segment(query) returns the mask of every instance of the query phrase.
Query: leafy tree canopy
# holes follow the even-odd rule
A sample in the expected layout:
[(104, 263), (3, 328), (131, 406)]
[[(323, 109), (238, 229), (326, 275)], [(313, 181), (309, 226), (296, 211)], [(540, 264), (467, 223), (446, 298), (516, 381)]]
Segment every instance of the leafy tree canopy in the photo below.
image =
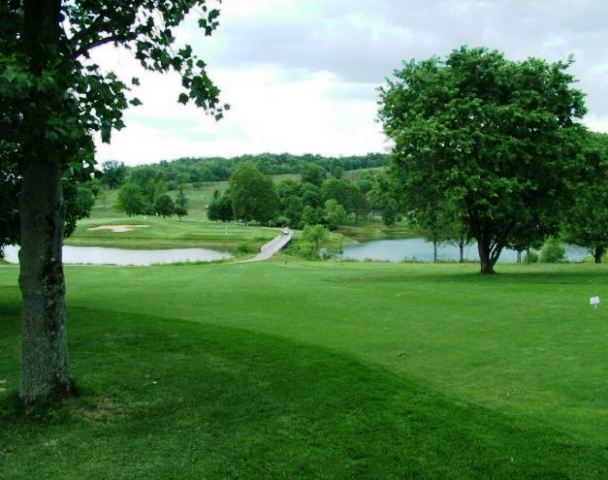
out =
[(305, 183), (310, 183), (320, 187), (325, 179), (326, 174), (325, 169), (321, 166), (317, 164), (313, 163), (308, 163), (303, 166), (301, 176), (301, 181)]
[(140, 186), (131, 182), (124, 185), (120, 190), (118, 196), (118, 206), (130, 216), (134, 215), (147, 213), (148, 204)]
[(103, 174), (102, 179), (102, 183), (106, 185), (108, 188), (115, 189), (121, 186), (125, 181), (127, 174), (127, 168), (124, 163), (117, 161), (107, 161), (102, 164), (102, 170)]
[(160, 216), (164, 217), (172, 216), (175, 212), (175, 204), (173, 200), (170, 196), (166, 194), (161, 194), (163, 195), (158, 196), (156, 200), (154, 205), (155, 213)]
[(417, 212), (421, 218), (446, 205), (456, 205), (472, 236), (478, 241), (482, 272), (490, 274), (503, 248), (516, 238), (516, 231), (532, 231), (537, 235), (546, 234), (545, 227), (551, 222), (544, 222), (536, 230), (526, 227), (540, 218), (554, 218), (569, 200), (580, 166), (579, 151), (583, 128), (575, 121), (585, 113), (583, 94), (571, 86), (574, 80), (567, 70), (572, 61), (552, 63), (533, 58), (518, 62), (507, 60), (502, 53), (481, 48), (473, 49), (463, 47), (454, 51), (444, 60), (437, 58), (407, 62), (381, 90), (379, 116), (386, 133), (394, 142), (390, 171), (398, 186), (399, 198), (404, 209)]
[[(214, 198), (207, 207), (207, 216), (209, 220), (216, 221), (228, 222), (234, 219), (234, 213), (232, 207), (232, 202), (229, 189), (220, 196), (218, 191), (214, 191)], [(215, 194), (217, 192), (218, 194), (216, 197)]]
[(273, 218), (276, 212), (278, 204), (278, 199), (271, 179), (262, 174), (254, 165), (248, 162), (244, 162), (238, 166), (230, 179), (230, 192), (234, 216), (238, 219), (248, 222), (252, 220), (256, 220), (262, 223), (266, 223)]
[(596, 133), (589, 133), (585, 141), (584, 155), (586, 160), (584, 174), (577, 186), (577, 193), (575, 198), (564, 217), (564, 233), (567, 240), (578, 245), (590, 248), (593, 252), (595, 263), (601, 263), (602, 257), (608, 247), (608, 134)]
[[(46, 54), (57, 60), (41, 67), (44, 71), (29, 68), (26, 61), (28, 45), (21, 41), (27, 2), (15, 0), (0, 5), (1, 60), (0, 65), (0, 95), (6, 103), (1, 120), (3, 135), (19, 145), (30, 132), (20, 127), (26, 119), (13, 113), (35, 108), (40, 126), (44, 130), (47, 141), (70, 147), (71, 156), (67, 159), (82, 168), (93, 168), (93, 145), (90, 132), (99, 131), (104, 141), (109, 141), (112, 130), (123, 128), (122, 112), (129, 106), (141, 103), (137, 98), (129, 95), (130, 86), (139, 84), (138, 79), (121, 79), (113, 72), (103, 72), (89, 57), (90, 50), (105, 44), (119, 45), (131, 51), (144, 69), (162, 72), (175, 71), (181, 75), (183, 89), (178, 99), (182, 103), (192, 102), (205, 108), (219, 118), (227, 106), (219, 103), (219, 90), (206, 74), (206, 64), (196, 56), (190, 46), (177, 46), (174, 30), (192, 10), (199, 14), (199, 23), (208, 36), (218, 25), (219, 9), (209, 8), (205, 0), (165, 2), (151, 0), (142, 2), (68, 1), (48, 0), (58, 6), (55, 28), (60, 31), (56, 44), (48, 46)], [(24, 104), (33, 89), (48, 99), (59, 96), (57, 105), (45, 100), (32, 108)], [(65, 96), (58, 92), (71, 92)]]
[[(156, 164), (126, 167), (129, 173), (142, 169), (155, 168), (159, 173), (159, 177), (167, 183), (174, 182), (176, 186), (181, 183), (211, 182), (228, 180), (239, 164), (245, 162), (253, 163), (264, 175), (295, 174), (304, 174), (304, 183), (314, 183), (319, 187), (325, 177), (325, 170), (334, 171), (338, 168), (345, 170), (354, 170), (386, 166), (387, 155), (378, 153), (340, 157), (330, 157), (308, 154), (300, 155), (263, 153), (256, 155), (245, 155), (227, 158), (223, 157), (194, 157), (182, 158), (171, 161), (163, 160)], [(310, 176), (306, 177), (305, 170), (309, 171)]]

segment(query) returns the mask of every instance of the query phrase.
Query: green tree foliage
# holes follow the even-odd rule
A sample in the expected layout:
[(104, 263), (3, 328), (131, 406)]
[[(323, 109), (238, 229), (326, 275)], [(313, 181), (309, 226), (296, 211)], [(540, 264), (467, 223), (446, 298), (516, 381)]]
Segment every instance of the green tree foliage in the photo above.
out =
[(264, 175), (297, 174), (303, 174), (306, 168), (311, 169), (312, 181), (320, 187), (327, 171), (331, 172), (382, 167), (386, 165), (387, 159), (386, 154), (372, 153), (362, 156), (338, 157), (329, 157), (307, 154), (298, 156), (287, 154), (271, 154), (267, 153), (258, 155), (244, 155), (230, 158), (220, 157), (182, 158), (171, 161), (164, 160), (156, 164), (141, 166), (129, 167), (125, 166), (127, 173), (127, 179), (132, 170), (152, 168), (158, 172), (158, 179), (162, 179), (166, 183), (170, 190), (176, 189), (180, 184), (190, 183), (198, 185), (202, 182), (212, 182), (228, 180), (240, 163), (247, 162), (253, 163)]
[[(74, 180), (64, 179), (63, 183), (64, 218), (63, 235), (68, 238), (74, 231), (78, 220), (89, 216), (95, 201), (95, 197), (92, 187), (86, 183), (78, 183)], [(0, 210), (0, 253), (4, 245), (19, 244), (20, 240), (19, 195), (19, 182), (12, 183), (6, 182), (0, 189), (0, 201), (4, 207)]]
[[(395, 143), (391, 158), (390, 173), (398, 187), (398, 197), (403, 209), (425, 218), (436, 210), (456, 205), (471, 234), (478, 242), (482, 273), (491, 273), (504, 247), (514, 240), (514, 232), (532, 230), (525, 227), (540, 218), (553, 218), (571, 197), (572, 179), (577, 177), (580, 162), (578, 157), (582, 128), (575, 120), (585, 113), (582, 93), (572, 87), (573, 79), (567, 70), (571, 62), (548, 63), (534, 58), (519, 62), (508, 61), (500, 52), (463, 48), (454, 51), (444, 60), (437, 58), (406, 63), (381, 91), (379, 116), (386, 133)], [(550, 222), (544, 222), (535, 234), (544, 236), (549, 232)]]
[(112, 160), (114, 161), (107, 161), (102, 163), (102, 172), (103, 174), (101, 178), (103, 184), (109, 188), (114, 189), (118, 188), (123, 185), (126, 180), (127, 174), (127, 168), (124, 163), (118, 161)]
[[(324, 181), (320, 187), (307, 181), (299, 182), (290, 179), (279, 183), (276, 189), (279, 201), (280, 224), (285, 223), (291, 227), (299, 229), (306, 225), (324, 224), (334, 230), (339, 225), (351, 223), (353, 218), (367, 212), (369, 205), (365, 195), (352, 180), (331, 178)], [(312, 179), (303, 175), (303, 181)], [(321, 181), (320, 177), (315, 181)], [(317, 173), (323, 171), (318, 169)], [(349, 209), (342, 203), (343, 201)]]
[(324, 206), (323, 213), (323, 217), (324, 223), (329, 229), (334, 230), (340, 225), (344, 225), (347, 223), (348, 219), (346, 211), (343, 206), (333, 199), (331, 199), (326, 201)]
[[(3, 245), (19, 244), (20, 238), (19, 196), (21, 189), (21, 178), (15, 174), (17, 167), (9, 162), (3, 162), (0, 158), (0, 203), (2, 207), (0, 211), (0, 255)], [(64, 220), (63, 235), (68, 238), (73, 232), (78, 220), (89, 216), (94, 203), (95, 196), (99, 191), (97, 179), (77, 178), (76, 175), (65, 172), (62, 180), (64, 208)], [(0, 157), (7, 156), (11, 153), (2, 149), (8, 147), (0, 143)]]
[(334, 178), (339, 179), (343, 178), (344, 174), (344, 169), (342, 166), (338, 165), (337, 165), (332, 168), (331, 172), (334, 177)]
[[(258, 155), (245, 155), (229, 158), (219, 157), (183, 158), (172, 161), (163, 161), (153, 166), (161, 172), (163, 180), (167, 182), (174, 181), (178, 183), (186, 178), (188, 182), (211, 182), (228, 180), (240, 163), (247, 162), (253, 163), (264, 175), (297, 174), (304, 174), (305, 169), (316, 168), (311, 172), (316, 172), (313, 176), (313, 183), (320, 185), (325, 177), (325, 172), (365, 169), (385, 166), (387, 159), (386, 154), (372, 153), (363, 156), (331, 157), (310, 154), (300, 155), (263, 153)], [(319, 172), (323, 174), (319, 183)]]
[(399, 206), (395, 197), (394, 188), (391, 183), (391, 179), (386, 174), (378, 174), (370, 182), (370, 186), (367, 195), (371, 208), (381, 213), (384, 224), (388, 226), (393, 225), (399, 220), (400, 216)]
[(162, 194), (157, 197), (155, 201), (154, 208), (156, 215), (161, 216), (164, 218), (172, 216), (175, 212), (175, 204), (173, 200), (170, 196), (166, 194)]
[[(71, 393), (73, 384), (69, 373), (65, 319), (65, 287), (61, 255), (64, 222), (62, 184), (65, 169), (85, 175), (94, 171), (94, 153), (93, 134), (98, 131), (103, 142), (110, 141), (111, 131), (125, 126), (122, 117), (124, 109), (141, 102), (128, 95), (129, 85), (112, 71), (101, 71), (89, 55), (93, 49), (104, 44), (120, 45), (127, 49), (146, 71), (173, 72), (180, 76), (183, 89), (178, 98), (181, 103), (193, 103), (220, 118), (225, 108), (219, 101), (219, 89), (212, 83), (205, 70), (206, 64), (195, 56), (190, 46), (176, 44), (175, 28), (195, 9), (200, 16), (198, 23), (207, 36), (218, 26), (219, 11), (204, 0), (172, 2), (156, 1), (145, 2), (34, 0), (0, 1), (0, 141), (12, 146), (8, 156), (0, 158), (4, 169), (11, 168), (11, 174), (21, 177), (20, 221), (21, 225), (20, 282), (23, 298), (23, 321), (22, 370), (20, 396), (25, 403), (33, 403), (52, 393), (59, 395)], [(138, 84), (137, 79), (130, 79), (129, 84)]]
[(524, 263), (527, 264), (531, 264), (538, 263), (539, 261), (539, 256), (537, 252), (533, 250), (528, 250), (525, 255), (524, 258)]
[(304, 229), (302, 235), (303, 239), (309, 244), (310, 252), (316, 257), (322, 257), (323, 249), (327, 246), (329, 238), (329, 231), (322, 225), (307, 225)]
[(345, 178), (337, 179), (333, 178), (326, 181), (323, 185), (321, 191), (323, 200), (326, 201), (332, 199), (336, 201), (344, 207), (348, 213), (352, 213), (359, 214), (365, 211), (367, 207), (367, 202), (364, 195), (360, 191), (355, 183)]
[(302, 183), (310, 183), (319, 187), (323, 184), (326, 174), (325, 169), (321, 166), (317, 164), (313, 163), (308, 163), (303, 166), (301, 175), (301, 179)]
[(181, 219), (181, 218), (188, 215), (188, 210), (178, 205), (176, 205), (174, 209), (174, 212), (180, 221)]
[(118, 207), (123, 210), (129, 216), (149, 213), (149, 205), (144, 195), (140, 186), (135, 183), (129, 182), (121, 187), (118, 196)]
[(356, 181), (356, 184), (359, 190), (362, 194), (367, 195), (371, 190), (373, 188), (374, 182), (378, 174), (371, 171), (363, 171)]
[[(122, 187), (119, 193), (118, 207), (124, 210), (129, 216), (135, 214), (154, 214), (157, 199), (167, 191), (167, 184), (163, 179), (162, 173), (154, 166), (150, 165), (145, 165), (132, 168), (128, 171), (127, 182)], [(185, 200), (187, 205), (187, 200), (183, 194), (183, 199), (179, 201)], [(137, 185), (137, 190), (132, 187)]]
[[(232, 200), (229, 191), (224, 192), (224, 194), (220, 196), (217, 190), (214, 194), (214, 198), (207, 208), (207, 216), (209, 220), (216, 221), (229, 222), (234, 219), (234, 215), (232, 207)], [(215, 195), (216, 192), (219, 195)]]
[(322, 224), (324, 221), (324, 213), (323, 208), (319, 207), (314, 207), (307, 205), (303, 208), (301, 220), (304, 225), (313, 225)]
[(302, 215), (304, 207), (304, 202), (302, 198), (302, 183), (289, 179), (279, 183), (276, 188), (276, 191), (279, 198), (279, 205), (280, 211), (286, 224), (293, 228), (301, 228), (302, 224)]
[(67, 237), (73, 233), (76, 227), (77, 221), (81, 219), (89, 216), (95, 202), (95, 195), (90, 185), (86, 183), (77, 183), (67, 179), (63, 181), (63, 189), (65, 216), (64, 217), (64, 236)]
[(284, 210), (284, 216), (287, 220), (286, 224), (293, 228), (302, 228), (303, 221), (302, 223), (303, 214), (305, 206), (304, 202), (302, 198), (297, 196), (293, 196), (286, 203)]
[(167, 185), (163, 178), (161, 173), (155, 166), (149, 165), (135, 167), (129, 171), (128, 180), (131, 183), (137, 184), (140, 188), (144, 197), (149, 204), (153, 205), (157, 197), (167, 191)]
[(251, 163), (246, 162), (238, 165), (230, 180), (230, 194), (232, 202), (232, 207), (235, 218), (248, 222), (254, 220), (264, 224), (268, 223), (275, 215), (277, 211), (278, 199), (271, 179), (263, 174)]
[(308, 183), (303, 183), (300, 188), (301, 195), (303, 202), (305, 206), (309, 206), (315, 208), (322, 207), (323, 201), (320, 188), (315, 185)]
[(96, 198), (97, 198), (102, 191), (103, 187), (103, 185), (100, 179), (98, 178), (94, 178), (87, 182), (86, 183), (88, 187)]
[(564, 261), (566, 253), (565, 249), (559, 239), (553, 237), (549, 237), (545, 242), (542, 248), (540, 258), (540, 262), (545, 263), (559, 263)]
[(601, 263), (603, 255), (608, 247), (608, 135), (600, 133), (590, 133), (586, 139), (584, 153), (586, 159), (584, 176), (577, 186), (577, 194), (571, 206), (564, 217), (564, 233), (567, 240), (572, 243), (592, 249), (595, 263)]
[(175, 202), (177, 206), (184, 208), (182, 209), (187, 209), (188, 205), (188, 200), (184, 192), (183, 188), (184, 187), (180, 184)]
[(20, 183), (18, 175), (16, 173), (16, 166), (10, 162), (9, 155), (9, 146), (0, 142), (0, 246), (0, 257), (2, 254), (2, 248), (6, 245), (16, 244), (19, 240), (20, 221), (19, 214), (19, 199)]
[(188, 200), (184, 192), (183, 183), (180, 182), (177, 196), (175, 202), (175, 206), (174, 211), (180, 220), (183, 217), (188, 215), (188, 209), (187, 211), (188, 204)]

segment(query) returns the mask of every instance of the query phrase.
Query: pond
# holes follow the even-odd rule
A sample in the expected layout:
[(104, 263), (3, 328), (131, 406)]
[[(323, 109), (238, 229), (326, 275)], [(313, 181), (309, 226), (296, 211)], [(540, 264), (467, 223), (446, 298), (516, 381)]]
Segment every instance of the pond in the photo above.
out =
[[(200, 248), (191, 248), (148, 250), (135, 250), (115, 248), (93, 247), (63, 246), (63, 264), (119, 265), (124, 266), (130, 265), (137, 266), (146, 266), (154, 264), (167, 264), (183, 262), (204, 262), (220, 260), (232, 257), (230, 253)], [(5, 251), (5, 259), (11, 263), (18, 263), (18, 256), (19, 246), (6, 246)]]
[[(387, 240), (374, 241), (345, 246), (341, 259), (387, 261), (398, 262), (406, 260), (412, 260), (424, 262), (433, 262), (433, 243), (421, 238), (411, 238), (407, 239)], [(459, 250), (457, 245), (448, 243), (441, 243), (438, 249), (440, 261), (459, 261)], [(573, 245), (564, 245), (566, 252), (566, 260), (572, 262), (580, 261), (589, 255), (589, 250)], [(464, 247), (464, 260), (479, 261), (476, 242)], [(501, 263), (515, 263), (517, 259), (517, 253), (509, 249), (504, 249), (499, 259)]]

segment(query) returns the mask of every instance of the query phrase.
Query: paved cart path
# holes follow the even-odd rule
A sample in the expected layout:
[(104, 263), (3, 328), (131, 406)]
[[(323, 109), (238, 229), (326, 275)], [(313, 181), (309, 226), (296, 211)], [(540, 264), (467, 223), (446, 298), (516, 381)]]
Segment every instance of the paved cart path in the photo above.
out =
[(293, 231), (290, 229), (286, 231), (289, 233), (283, 233), (269, 242), (265, 244), (261, 247), (260, 252), (254, 257), (243, 261), (239, 263), (257, 262), (267, 260), (271, 258), (275, 254), (288, 244), (293, 238)]

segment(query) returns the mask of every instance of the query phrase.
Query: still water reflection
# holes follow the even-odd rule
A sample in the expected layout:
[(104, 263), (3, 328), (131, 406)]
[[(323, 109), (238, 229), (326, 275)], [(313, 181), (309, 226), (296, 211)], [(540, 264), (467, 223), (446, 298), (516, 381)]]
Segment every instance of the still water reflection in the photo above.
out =
[[(201, 262), (219, 260), (232, 257), (229, 253), (200, 248), (167, 249), (157, 250), (135, 250), (114, 248), (63, 246), (63, 264), (122, 265), (128, 265), (145, 266), (155, 264), (166, 264), (182, 262)], [(5, 259), (11, 263), (18, 263), (18, 256), (19, 246), (6, 246), (5, 251)]]
[[(345, 246), (342, 259), (391, 261), (396, 262), (407, 260), (415, 260), (430, 263), (433, 259), (433, 243), (421, 238), (409, 238), (411, 239), (381, 240)], [(459, 257), (459, 250), (456, 244), (442, 243), (439, 247), (439, 260), (458, 261)], [(580, 261), (589, 255), (588, 250), (574, 245), (564, 245), (566, 252), (566, 260), (572, 262)], [(465, 246), (464, 253), (465, 260), (479, 260), (476, 243)], [(498, 262), (509, 263), (515, 263), (517, 259), (517, 253), (509, 249), (504, 249)]]

